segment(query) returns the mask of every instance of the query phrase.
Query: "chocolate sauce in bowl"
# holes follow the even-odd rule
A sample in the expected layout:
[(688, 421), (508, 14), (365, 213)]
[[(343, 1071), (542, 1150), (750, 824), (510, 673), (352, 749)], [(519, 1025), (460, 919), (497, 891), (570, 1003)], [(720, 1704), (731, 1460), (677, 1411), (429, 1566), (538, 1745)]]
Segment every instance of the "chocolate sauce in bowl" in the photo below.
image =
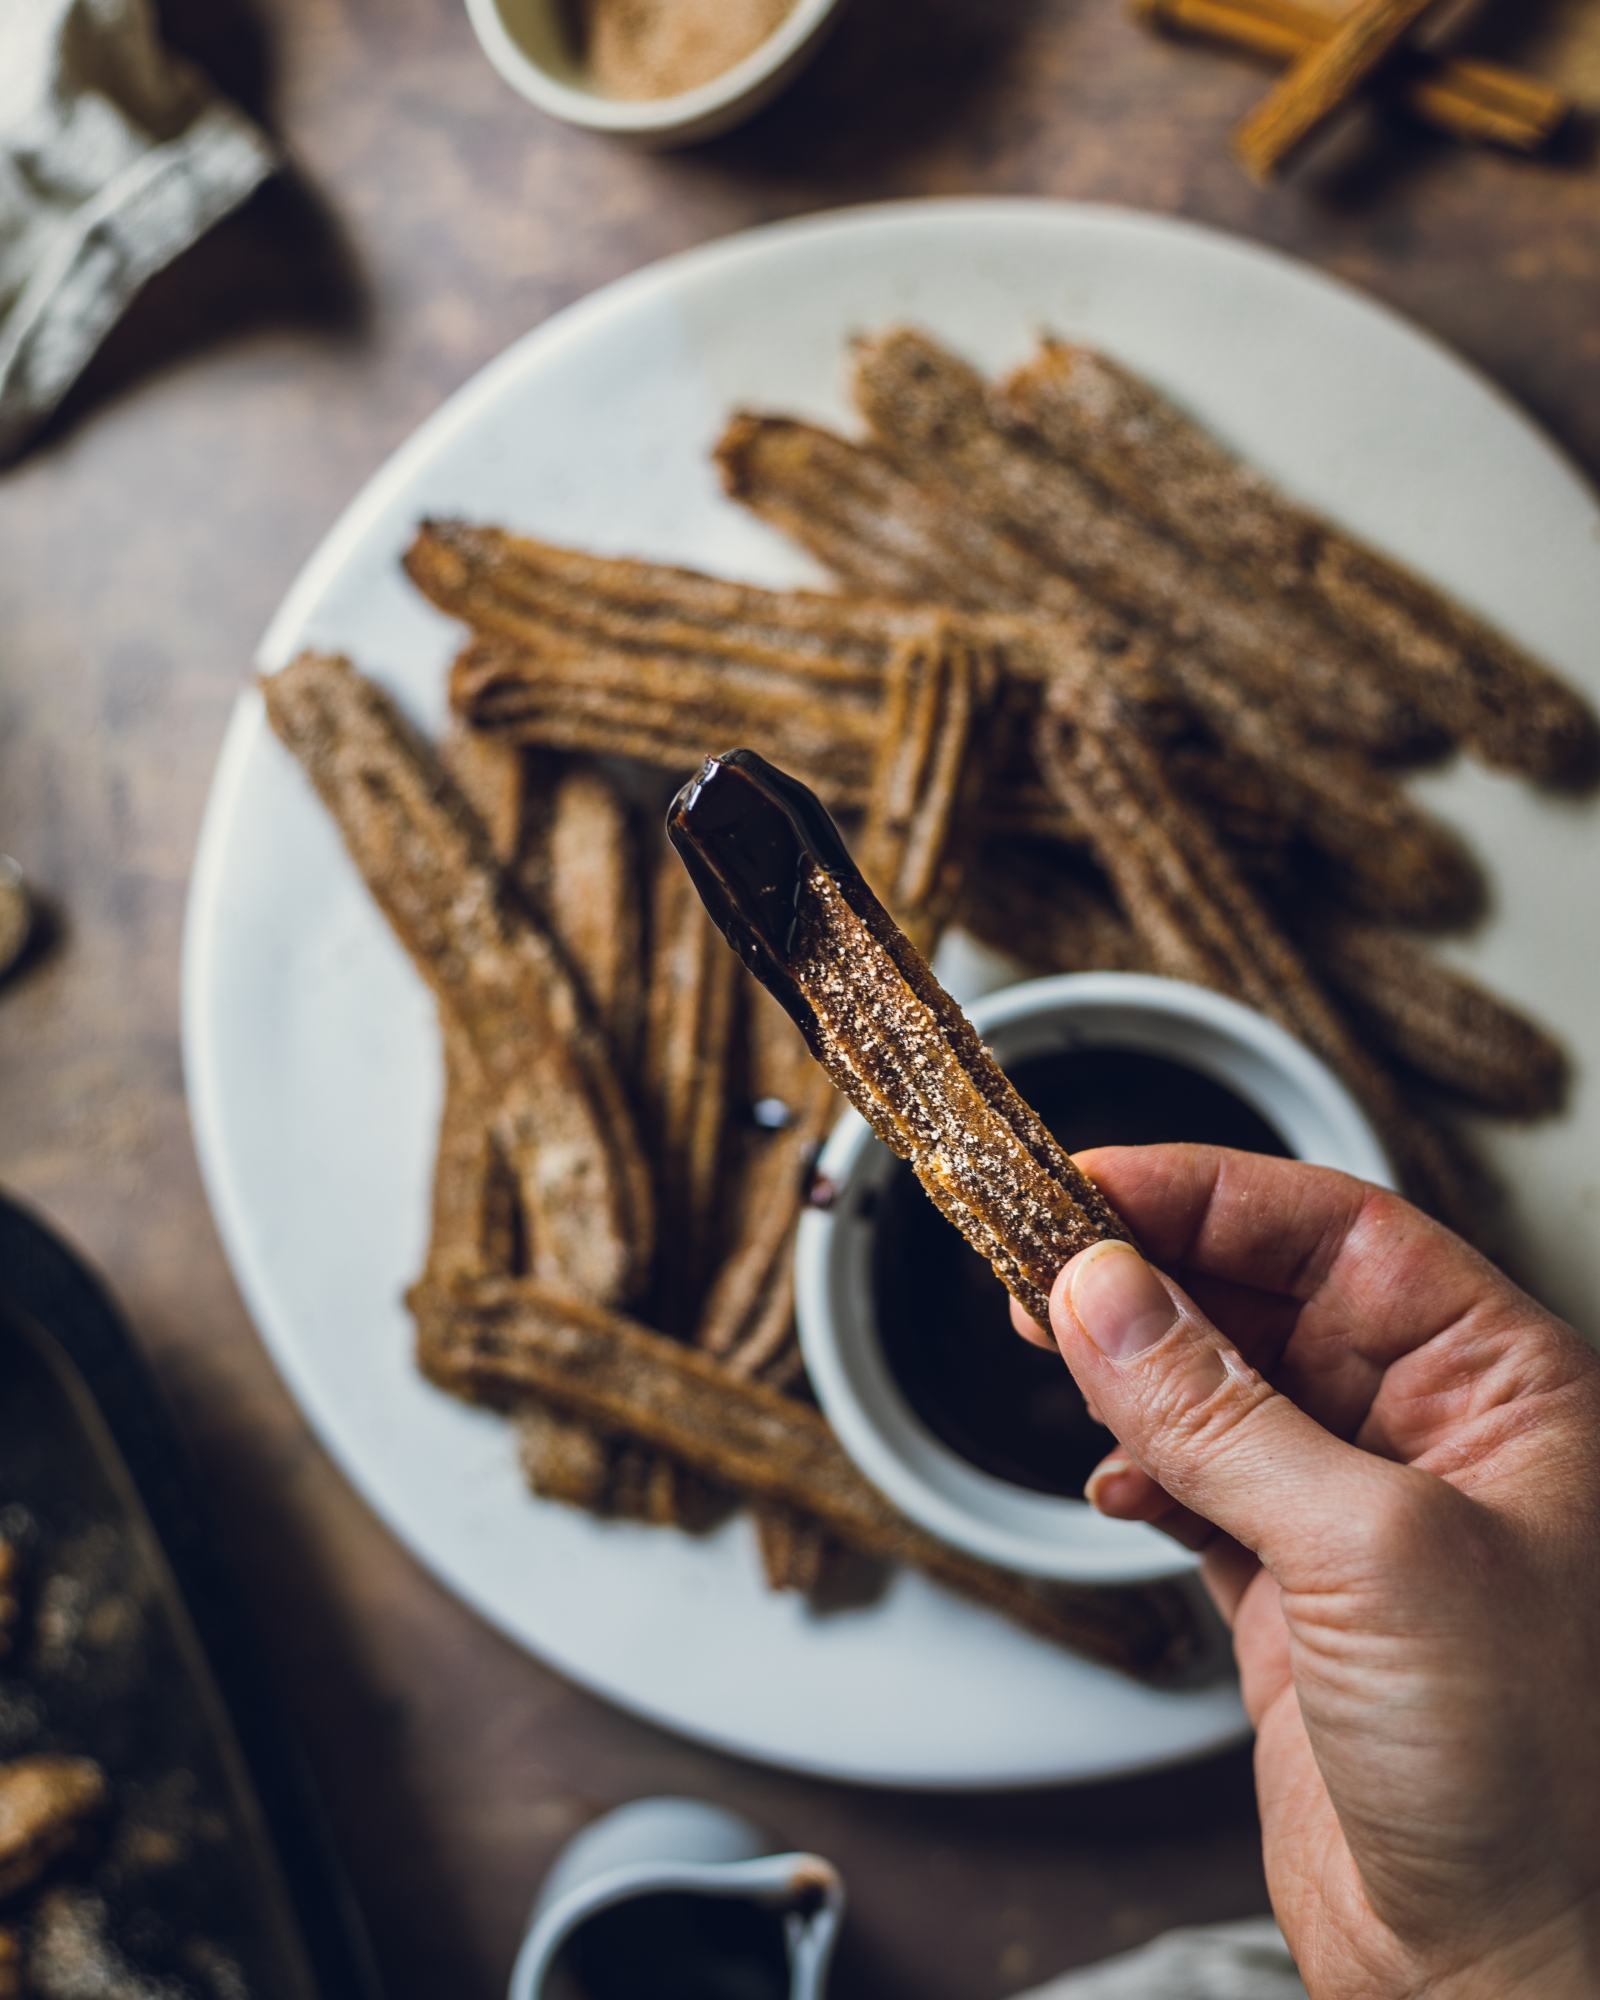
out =
[(597, 1913), (580, 1926), (560, 1953), (548, 1983), (555, 2000), (786, 2000), (791, 1984), (784, 1912), (740, 1897), (666, 1891), (630, 1899)]
[[(908, 1168), (897, 1163), (875, 1206), (874, 1287), (878, 1333), (891, 1374), (922, 1425), (957, 1455), (1003, 1481), (1049, 1495), (1074, 1497), (1111, 1443), (1110, 1434), (1092, 1421), (1060, 1357), (1024, 1343), (1009, 1325), (1009, 1299), (987, 1264), (936, 1211)], [(1168, 1057), (1130, 1048), (1081, 1047), (1028, 1056), (1007, 1067), (1019, 1091), (1058, 1138), (1075, 1151), (1098, 1145), (1197, 1141), (1283, 1157), (1291, 1151), (1281, 1136), (1258, 1112), (1224, 1084)]]

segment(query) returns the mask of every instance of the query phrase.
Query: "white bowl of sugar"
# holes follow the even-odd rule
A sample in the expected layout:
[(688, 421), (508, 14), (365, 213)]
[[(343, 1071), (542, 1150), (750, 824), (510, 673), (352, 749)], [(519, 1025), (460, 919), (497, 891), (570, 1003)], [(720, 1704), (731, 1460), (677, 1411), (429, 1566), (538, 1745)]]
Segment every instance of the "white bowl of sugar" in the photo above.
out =
[(715, 136), (756, 111), (796, 74), (815, 49), (843, 0), (466, 0), (468, 14), (481, 45), (499, 74), (527, 100), (556, 118), (642, 147), (678, 146)]

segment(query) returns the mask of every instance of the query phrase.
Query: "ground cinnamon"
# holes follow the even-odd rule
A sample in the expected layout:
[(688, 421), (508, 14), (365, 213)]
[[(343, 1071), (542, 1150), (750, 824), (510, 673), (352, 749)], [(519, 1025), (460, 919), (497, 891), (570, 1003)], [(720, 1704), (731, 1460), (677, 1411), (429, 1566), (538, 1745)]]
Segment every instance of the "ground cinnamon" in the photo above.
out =
[(792, 9), (795, 0), (568, 0), (572, 37), (581, 66), (593, 88), (607, 96), (632, 100), (651, 100), (677, 95), (713, 80), (753, 53), (777, 28)]

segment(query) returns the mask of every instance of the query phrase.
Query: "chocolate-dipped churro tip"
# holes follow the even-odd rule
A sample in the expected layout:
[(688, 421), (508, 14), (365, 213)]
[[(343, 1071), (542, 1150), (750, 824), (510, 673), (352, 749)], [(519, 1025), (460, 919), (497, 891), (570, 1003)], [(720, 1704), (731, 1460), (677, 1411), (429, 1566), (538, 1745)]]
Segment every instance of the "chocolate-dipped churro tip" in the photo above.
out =
[(871, 895), (831, 817), (811, 790), (750, 749), (735, 749), (707, 759), (696, 777), (679, 790), (668, 813), (667, 831), (715, 923), (752, 972), (806, 1028), (810, 1012), (788, 968), (800, 890), (813, 868), (821, 867), (837, 881), (854, 907)]
[(672, 804), (668, 832), (723, 935), (796, 1021), (823, 1069), (887, 1146), (909, 1162), (930, 1197), (1037, 1321), (1047, 1322), (1049, 1290), (1060, 1268), (1089, 1243), (1128, 1232), (1102, 1196), (1018, 1094), (919, 952), (868, 887), (828, 814), (806, 788), (750, 751), (712, 758)]

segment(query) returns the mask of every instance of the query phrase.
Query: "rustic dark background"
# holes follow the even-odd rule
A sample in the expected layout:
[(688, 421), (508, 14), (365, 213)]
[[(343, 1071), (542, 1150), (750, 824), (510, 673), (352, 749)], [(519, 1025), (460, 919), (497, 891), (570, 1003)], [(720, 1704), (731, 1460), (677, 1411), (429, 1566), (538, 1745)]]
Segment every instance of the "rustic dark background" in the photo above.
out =
[[(1148, 39), (1112, 0), (858, 0), (813, 69), (756, 123), (706, 149), (663, 159), (632, 154), (545, 121), (498, 83), (450, 0), (163, 0), (171, 34), (281, 138), (290, 170), (143, 297), (30, 459), (0, 480), (0, 844), (23, 858), (55, 909), (54, 948), (0, 1003), (0, 1179), (55, 1218), (106, 1271), (136, 1321), (199, 1456), (287, 1700), (307, 1740), (392, 1995), (463, 2000), (500, 1991), (528, 1900), (555, 1845), (599, 1808), (646, 1791), (687, 1790), (726, 1800), (841, 1863), (854, 1901), (840, 1992), (980, 2000), (1185, 1922), (1264, 1906), (1247, 1760), (1237, 1756), (1138, 1784), (1018, 1800), (929, 1800), (855, 1793), (775, 1776), (689, 1748), (608, 1711), (509, 1648), (415, 1570), (330, 1468), (269, 1368), (229, 1280), (197, 1180), (179, 1070), (177, 967), (186, 878), (213, 758), (257, 636), (286, 585), (348, 495), (442, 397), (510, 340), (588, 290), (649, 260), (751, 223), (857, 200), (977, 191), (1097, 198), (1196, 216), (1294, 250), (1414, 314), (1527, 404), (1592, 472), (1600, 469), (1600, 170), (1582, 133), (1553, 164), (1529, 164), (1358, 121), (1284, 187), (1258, 192), (1229, 161), (1224, 136), (1263, 83), (1247, 61)], [(1600, 99), (1600, 19), (1589, 0), (1501, 2), (1477, 38)]]

